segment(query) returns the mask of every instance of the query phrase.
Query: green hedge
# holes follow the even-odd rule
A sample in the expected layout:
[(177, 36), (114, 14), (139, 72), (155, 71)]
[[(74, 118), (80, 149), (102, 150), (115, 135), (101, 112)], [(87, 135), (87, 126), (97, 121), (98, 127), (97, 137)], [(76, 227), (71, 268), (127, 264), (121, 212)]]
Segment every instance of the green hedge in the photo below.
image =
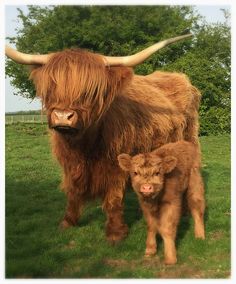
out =
[(215, 107), (211, 107), (210, 109), (206, 111), (201, 113), (201, 110), (200, 113), (200, 134), (201, 136), (212, 135), (216, 135), (230, 133), (231, 131), (231, 113), (230, 108)]

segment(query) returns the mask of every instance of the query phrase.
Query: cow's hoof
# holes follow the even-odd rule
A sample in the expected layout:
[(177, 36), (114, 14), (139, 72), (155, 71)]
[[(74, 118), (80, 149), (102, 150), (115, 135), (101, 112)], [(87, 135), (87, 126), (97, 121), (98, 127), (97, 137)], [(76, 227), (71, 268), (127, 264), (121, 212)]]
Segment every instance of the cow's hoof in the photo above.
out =
[(64, 221), (63, 219), (59, 226), (59, 230), (63, 231), (73, 226), (73, 225), (68, 222), (68, 221), (64, 219)]
[(127, 237), (128, 233), (128, 227), (127, 225), (123, 225), (118, 231), (116, 227), (116, 230), (114, 231), (110, 229), (109, 231), (107, 228), (106, 237), (107, 241), (112, 245), (116, 245), (117, 244), (121, 241)]

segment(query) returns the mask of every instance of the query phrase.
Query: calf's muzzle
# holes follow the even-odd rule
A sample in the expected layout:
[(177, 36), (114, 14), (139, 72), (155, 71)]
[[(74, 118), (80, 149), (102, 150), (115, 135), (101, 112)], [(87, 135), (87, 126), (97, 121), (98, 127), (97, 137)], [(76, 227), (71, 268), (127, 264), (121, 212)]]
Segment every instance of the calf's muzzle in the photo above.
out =
[(141, 184), (140, 191), (141, 193), (147, 195), (152, 194), (154, 192), (154, 188), (152, 184), (143, 184), (142, 186)]

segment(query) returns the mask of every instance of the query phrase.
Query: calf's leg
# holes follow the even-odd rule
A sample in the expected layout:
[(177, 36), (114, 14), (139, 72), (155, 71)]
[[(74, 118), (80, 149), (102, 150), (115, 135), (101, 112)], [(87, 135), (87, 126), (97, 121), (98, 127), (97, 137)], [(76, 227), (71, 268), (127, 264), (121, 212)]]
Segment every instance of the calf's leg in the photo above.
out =
[(201, 176), (200, 171), (197, 167), (191, 170), (191, 171), (188, 190), (187, 191), (187, 198), (188, 206), (191, 212), (192, 216), (194, 220), (194, 228), (195, 236), (196, 238), (205, 239), (204, 219), (205, 203), (204, 192), (204, 188), (203, 181)]
[(153, 229), (149, 228), (148, 229), (146, 243), (145, 257), (149, 257), (155, 255), (157, 250), (156, 239), (156, 230), (152, 228)]
[(176, 234), (181, 212), (181, 201), (179, 200), (177, 204), (169, 203), (165, 203), (161, 208), (160, 213), (160, 217), (158, 226), (158, 230), (162, 237), (164, 242), (164, 260), (165, 264), (175, 264), (177, 261), (175, 242)]
[(155, 255), (157, 250), (156, 238), (157, 230), (157, 218), (152, 215), (149, 208), (147, 207), (146, 209), (145, 205), (141, 202), (140, 201), (140, 205), (143, 211), (144, 216), (147, 224), (147, 235), (146, 242), (145, 257), (149, 257)]

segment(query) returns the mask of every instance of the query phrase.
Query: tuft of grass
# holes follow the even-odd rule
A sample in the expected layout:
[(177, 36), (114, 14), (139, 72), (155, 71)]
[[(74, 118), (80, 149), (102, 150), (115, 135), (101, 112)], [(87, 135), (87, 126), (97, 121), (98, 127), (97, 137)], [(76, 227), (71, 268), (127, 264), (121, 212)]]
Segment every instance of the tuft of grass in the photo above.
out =
[(163, 261), (163, 243), (158, 237), (158, 255), (147, 260), (143, 256), (145, 248), (146, 226), (135, 195), (131, 189), (127, 189), (125, 204), (125, 219), (130, 228), (129, 236), (122, 242), (116, 246), (111, 246), (106, 242), (104, 230), (105, 218), (99, 201), (88, 204), (84, 211), (78, 226), (63, 232), (58, 230), (58, 224), (63, 216), (66, 202), (64, 193), (59, 190), (61, 172), (50, 151), (50, 142), (46, 125), (37, 124), (17, 124), (6, 126), (6, 278), (13, 278), (226, 278), (230, 277), (230, 168), (230, 139), (229, 135), (202, 137), (201, 141), (203, 158), (203, 167), (202, 171), (206, 189), (207, 208), (205, 217), (206, 225), (206, 240), (195, 240), (193, 232), (193, 222), (191, 216), (183, 216), (178, 231), (177, 241), (178, 263), (173, 266), (164, 266)]

